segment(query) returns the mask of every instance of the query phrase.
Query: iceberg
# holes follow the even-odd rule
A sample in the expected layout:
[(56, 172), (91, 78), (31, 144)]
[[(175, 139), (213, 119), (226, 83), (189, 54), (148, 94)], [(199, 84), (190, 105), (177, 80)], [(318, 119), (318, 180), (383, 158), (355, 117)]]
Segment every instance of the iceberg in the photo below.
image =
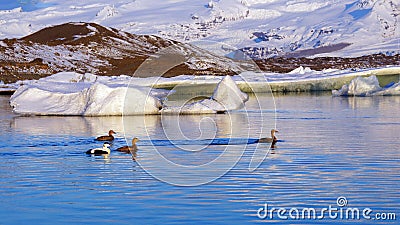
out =
[(308, 67), (305, 67), (305, 68), (302, 66), (299, 67), (289, 72), (288, 74), (299, 74), (303, 75), (307, 73), (310, 73), (315, 72)]
[[(47, 78), (21, 86), (16, 91), (10, 98), (10, 103), (15, 113), (27, 115), (58, 115), (81, 116), (107, 116), (124, 115), (151, 114), (158, 114), (161, 106), (160, 100), (156, 97), (150, 94), (151, 88), (140, 86), (127, 86), (129, 79), (124, 82), (110, 82), (111, 78), (98, 78), (93, 75), (87, 76), (71, 73), (64, 73), (62, 74), (57, 74)], [(107, 79), (108, 82), (98, 81), (103, 79)]]
[[(264, 72), (244, 71), (237, 75), (231, 76), (242, 92), (249, 93), (283, 92), (293, 92), (330, 91), (340, 89), (343, 85), (348, 84), (355, 78), (362, 76), (365, 77), (375, 75), (379, 78), (389, 81), (399, 82), (400, 66), (386, 66), (388, 67), (355, 70), (351, 69), (340, 70), (336, 69), (328, 69), (321, 71), (312, 70), (308, 68), (300, 67), (288, 73), (274, 73)], [(198, 76), (182, 75), (171, 78), (163, 78), (153, 83), (152, 88), (172, 89), (177, 86), (193, 87), (198, 85), (213, 84), (218, 84), (222, 78), (218, 76)], [(212, 95), (214, 89), (210, 89), (209, 94)], [(146, 81), (140, 80), (142, 83)]]
[(161, 113), (184, 114), (220, 113), (232, 110), (243, 108), (245, 103), (248, 99), (248, 95), (242, 92), (233, 79), (229, 76), (225, 76), (218, 84), (214, 91), (214, 92), (210, 99), (205, 99), (198, 101), (186, 104), (182, 106), (166, 107), (161, 110)]
[(383, 89), (375, 93), (374, 94), (374, 95), (391, 96), (400, 95), (400, 82), (399, 82), (397, 83), (396, 83), (387, 88), (383, 88)]
[(225, 78), (221, 80), (217, 86), (211, 98), (212, 99), (221, 104), (225, 109), (226, 110), (232, 110), (239, 109), (244, 107), (244, 103), (248, 100), (248, 96), (247, 94), (242, 92), (233, 79), (229, 76), (225, 76)]
[(219, 112), (223, 112), (227, 111), (222, 107), (222, 105), (215, 101), (211, 99), (205, 99), (203, 100), (183, 105), (182, 107), (178, 106), (170, 107), (172, 106), (164, 107), (161, 111), (161, 113), (170, 114), (214, 114)]
[(365, 96), (388, 95), (400, 95), (400, 82), (391, 84), (384, 87), (380, 86), (377, 78), (375, 75), (368, 77), (358, 77), (354, 79), (348, 84), (343, 85), (341, 89), (337, 90), (332, 90), (332, 96)]
[(146, 80), (142, 83), (134, 79), (135, 85), (131, 85), (131, 77), (126, 76), (112, 77), (98, 76), (91, 74), (82, 74), (66, 72), (62, 72), (36, 81), (27, 82), (20, 86), (10, 98), (10, 104), (15, 113), (26, 115), (57, 115), (80, 116), (110, 116), (133, 115), (141, 115), (167, 113), (178, 114), (176, 113), (189, 114), (218, 113), (242, 108), (249, 97), (240, 90), (230, 76), (227, 76), (220, 81), (210, 99), (205, 99), (187, 104), (181, 107), (168, 107), (162, 104), (161, 99), (167, 95), (169, 91), (151, 88)]

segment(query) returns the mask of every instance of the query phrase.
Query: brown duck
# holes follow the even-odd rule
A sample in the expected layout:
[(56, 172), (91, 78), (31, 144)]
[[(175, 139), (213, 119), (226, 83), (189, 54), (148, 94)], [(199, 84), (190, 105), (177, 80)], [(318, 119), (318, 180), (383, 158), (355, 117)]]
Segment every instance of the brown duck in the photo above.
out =
[(271, 132), (271, 137), (261, 138), (257, 141), (260, 143), (272, 143), (272, 145), (275, 145), (278, 140), (276, 136), (275, 137), (275, 133), (278, 133), (278, 130), (272, 129)]
[(140, 140), (139, 139), (135, 137), (135, 138), (132, 139), (132, 146), (124, 146), (116, 149), (116, 150), (121, 152), (130, 153), (138, 150), (137, 149), (136, 143)]
[(96, 138), (97, 141), (113, 141), (114, 139), (114, 138), (113, 134), (117, 134), (112, 130), (111, 129), (108, 133), (108, 136), (101, 136)]

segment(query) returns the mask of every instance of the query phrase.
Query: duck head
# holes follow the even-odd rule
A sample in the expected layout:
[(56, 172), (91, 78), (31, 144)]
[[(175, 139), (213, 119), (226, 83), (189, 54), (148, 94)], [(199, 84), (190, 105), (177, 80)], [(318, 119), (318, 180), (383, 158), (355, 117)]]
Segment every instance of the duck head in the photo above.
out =
[(132, 139), (132, 145), (135, 145), (139, 140), (140, 139), (136, 137)]
[(107, 142), (106, 142), (103, 144), (103, 148), (106, 149), (110, 147), (110, 144)]
[(275, 141), (277, 139), (275, 135), (275, 133), (278, 133), (279, 131), (275, 129), (272, 129), (271, 132), (271, 136)]
[(116, 134), (116, 132), (112, 130), (109, 130), (109, 136), (112, 136), (112, 134)]

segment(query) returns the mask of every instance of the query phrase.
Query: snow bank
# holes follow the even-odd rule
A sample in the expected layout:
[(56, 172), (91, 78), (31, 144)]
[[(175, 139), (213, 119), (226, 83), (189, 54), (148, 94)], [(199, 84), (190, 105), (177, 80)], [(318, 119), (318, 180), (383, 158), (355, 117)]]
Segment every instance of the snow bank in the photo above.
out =
[(396, 83), (392, 83), (382, 88), (379, 84), (378, 80), (376, 76), (371, 76), (369, 77), (358, 77), (354, 79), (348, 84), (343, 85), (340, 90), (333, 90), (332, 93), (333, 96), (363, 96), (384, 95), (400, 95), (400, 82)]
[(0, 79), (0, 94), (3, 93), (7, 93), (15, 91), (18, 87), (18, 84), (6, 84), (2, 81)]
[[(127, 88), (128, 82), (110, 82), (113, 78), (106, 77), (102, 78), (92, 75), (84, 75), (73, 73), (60, 73), (44, 79), (21, 86), (10, 98), (10, 104), (13, 108), (13, 111), (20, 114), (37, 115), (73, 115), (96, 116), (126, 115), (147, 114), (157, 114), (161, 105), (159, 99), (150, 94), (151, 88), (139, 86), (131, 86)], [(107, 79), (107, 83), (98, 80)]]
[(248, 100), (248, 95), (242, 92), (231, 77), (232, 76), (225, 76), (218, 84), (214, 91), (214, 92), (210, 99), (206, 99), (192, 103), (186, 104), (181, 107), (166, 107), (162, 109), (162, 113), (172, 113), (189, 114), (212, 113), (216, 113), (239, 109), (244, 107), (244, 103)]
[[(331, 91), (340, 89), (343, 85), (348, 84), (354, 79), (361, 76), (364, 77), (375, 75), (384, 79), (391, 79), (396, 82), (398, 81), (398, 77), (400, 73), (400, 66), (394, 66), (392, 67), (387, 67), (354, 71), (349, 69), (343, 70), (332, 70), (316, 71), (305, 68), (298, 68), (288, 73), (257, 73), (247, 72), (240, 74), (239, 78), (244, 77), (244, 80), (234, 78), (241, 90), (247, 93), (252, 93), (250, 92), (258, 93), (268, 91), (270, 90), (274, 92), (298, 92), (321, 91)], [(265, 88), (269, 85), (270, 88)]]
[(93, 82), (97, 81), (97, 79), (101, 79), (101, 78), (95, 75), (87, 73), (86, 74), (82, 74), (73, 72), (60, 72), (62, 73), (58, 73), (54, 74), (51, 76), (39, 79), (39, 81), (49, 82), (53, 82), (72, 83)]
[[(343, 70), (335, 69), (328, 69), (321, 71), (316, 71), (306, 67), (300, 67), (288, 73), (261, 73), (250, 71), (245, 71), (237, 75), (231, 77), (235, 82), (242, 92), (249, 93), (280, 92), (299, 92), (322, 91), (330, 91), (340, 89), (344, 84), (348, 84), (357, 77), (362, 76), (370, 76), (375, 75), (384, 79), (392, 77), (393, 81), (397, 82), (400, 71), (400, 66), (389, 66), (387, 67), (357, 70), (347, 69)], [(199, 85), (218, 84), (221, 80), (221, 76), (202, 76), (183, 75), (171, 78), (132, 78), (136, 81), (154, 88), (171, 89), (179, 85), (190, 87), (194, 87)], [(211, 88), (209, 95), (214, 94)]]

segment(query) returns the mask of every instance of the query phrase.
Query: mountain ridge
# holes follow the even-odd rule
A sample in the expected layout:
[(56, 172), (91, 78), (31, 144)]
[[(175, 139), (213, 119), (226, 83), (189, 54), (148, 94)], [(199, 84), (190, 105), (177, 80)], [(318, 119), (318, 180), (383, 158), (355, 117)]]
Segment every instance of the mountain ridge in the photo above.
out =
[[(365, 55), (379, 54), (394, 55), (400, 53), (400, 30), (399, 25), (400, 3), (394, 0), (315, 0), (311, 1), (301, 0), (201, 0), (197, 1), (183, 0), (122, 0), (112, 3), (101, 0), (89, 0), (78, 2), (73, 2), (57, 0), (51, 0), (37, 6), (19, 8), (12, 10), (0, 10), (0, 38), (24, 37), (48, 26), (66, 23), (72, 20), (95, 23), (130, 33), (153, 35), (181, 42), (190, 43), (198, 41), (209, 42), (217, 42), (235, 49), (243, 49), (248, 48), (261, 49), (268, 54), (260, 56), (264, 59), (274, 56), (280, 56), (304, 50), (337, 45), (341, 43), (347, 43), (352, 44), (345, 48), (313, 55), (313, 57), (357, 57)], [(25, 12), (25, 8), (36, 9)]]
[[(0, 40), (0, 80), (6, 83), (12, 83), (20, 80), (37, 79), (51, 75), (58, 72), (69, 71), (111, 76), (116, 75), (127, 75), (139, 77), (157, 76), (170, 77), (181, 75), (234, 75), (246, 70), (285, 73), (302, 66), (316, 70), (331, 69), (345, 69), (350, 68), (354, 69), (378, 67), (399, 64), (399, 55), (389, 56), (382, 54), (377, 54), (359, 57), (327, 57), (305, 58), (306, 54), (312, 55), (319, 49), (302, 50), (281, 56), (275, 57), (249, 59), (247, 51), (238, 51), (238, 55), (242, 55), (247, 60), (239, 59), (232, 59), (201, 48), (197, 46), (159, 37), (154, 35), (140, 35), (132, 34), (112, 28), (102, 26), (94, 23), (72, 22), (48, 27), (24, 37)], [(321, 47), (320, 51), (327, 51), (330, 49)], [(137, 68), (148, 68), (139, 70)], [(227, 49), (228, 52), (233, 50)]]
[[(134, 75), (138, 67), (147, 59), (156, 55), (165, 48), (170, 48), (183, 56), (182, 61), (178, 64), (179, 70), (171, 68), (171, 70), (161, 74), (153, 74), (157, 76), (172, 76), (184, 74), (210, 74), (210, 70), (214, 74), (234, 74), (233, 68), (229, 68), (229, 63), (223, 65), (224, 61), (229, 61), (229, 59), (211, 55), (205, 51), (190, 45), (152, 35), (137, 35), (102, 26), (94, 23), (71, 22), (64, 24), (48, 27), (20, 39), (5, 39), (0, 41), (0, 73), (4, 82), (11, 82), (26, 79), (35, 79), (64, 71), (72, 71), (82, 73), (91, 73), (99, 75)], [(196, 67), (200, 63), (204, 64), (206, 69)]]

